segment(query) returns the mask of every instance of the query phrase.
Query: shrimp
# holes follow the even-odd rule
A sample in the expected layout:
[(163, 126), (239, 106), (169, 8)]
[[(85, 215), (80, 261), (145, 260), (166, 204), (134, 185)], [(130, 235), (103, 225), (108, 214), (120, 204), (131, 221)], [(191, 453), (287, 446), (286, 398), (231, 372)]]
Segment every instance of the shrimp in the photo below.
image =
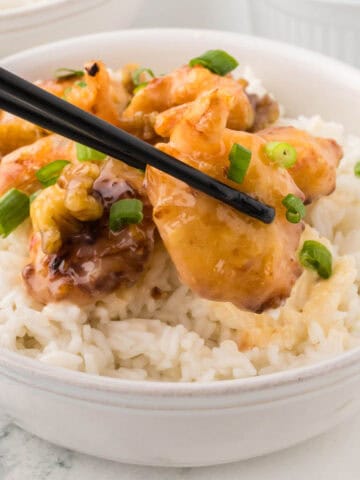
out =
[(121, 119), (121, 127), (133, 133), (142, 137), (141, 121), (148, 127), (152, 114), (165, 111), (175, 106), (179, 115), (187, 109), (187, 104), (193, 101), (203, 92), (216, 88), (225, 88), (233, 95), (234, 99), (227, 121), (229, 128), (237, 130), (245, 130), (251, 127), (254, 121), (254, 110), (241, 82), (236, 81), (230, 76), (220, 76), (201, 66), (190, 67), (186, 65), (175, 70), (167, 75), (155, 78), (135, 94), (130, 103), (123, 113)]
[(4, 111), (0, 111), (0, 155), (3, 156), (22, 146), (30, 144), (45, 135), (45, 131), (39, 127)]
[(38, 140), (32, 144), (20, 148), (3, 157), (0, 166), (0, 195), (2, 195), (11, 188), (17, 188), (27, 193), (33, 193), (41, 187), (35, 175), (40, 168), (53, 161), (60, 159), (76, 162), (76, 151), (74, 142), (57, 135), (49, 135)]
[(304, 131), (303, 131), (290, 126), (286, 127), (274, 127), (257, 133), (267, 141), (275, 141), (286, 142), (290, 144), (296, 149), (297, 155), (297, 159), (295, 165), (288, 170), (295, 182), (305, 195), (307, 204), (321, 196), (328, 195), (335, 189), (336, 183), (336, 168), (342, 156), (342, 150), (335, 140), (323, 138), (315, 137)]
[[(276, 217), (272, 224), (266, 225), (231, 208), (171, 177), (151, 167), (147, 167), (146, 178), (148, 195), (153, 206), (153, 217), (163, 241), (177, 269), (181, 280), (200, 296), (213, 300), (231, 302), (241, 308), (258, 312), (268, 307), (275, 307), (290, 294), (291, 288), (301, 272), (296, 253), (303, 228), (303, 223), (294, 224), (287, 222), (282, 199), (290, 193), (302, 198), (303, 194), (287, 171), (271, 163), (264, 152), (265, 140), (259, 135), (227, 129), (228, 119), (237, 101), (231, 90), (215, 89), (201, 95), (184, 114), (180, 121), (174, 122), (166, 113), (168, 124), (158, 119), (159, 135), (165, 130), (170, 134), (170, 142), (157, 144), (157, 148), (241, 191), (245, 192), (276, 208)], [(244, 180), (240, 185), (227, 178), (229, 152), (236, 142), (251, 151), (251, 161)]]
[(90, 112), (107, 121), (115, 125), (119, 125), (119, 117), (121, 112), (125, 107), (130, 99), (130, 96), (122, 84), (120, 77), (115, 75), (111, 77), (103, 62), (99, 61), (92, 61), (85, 64), (83, 77), (79, 78), (73, 77), (61, 80), (50, 79), (48, 80), (37, 82), (37, 85), (59, 97), (62, 97), (71, 103), (86, 111)]

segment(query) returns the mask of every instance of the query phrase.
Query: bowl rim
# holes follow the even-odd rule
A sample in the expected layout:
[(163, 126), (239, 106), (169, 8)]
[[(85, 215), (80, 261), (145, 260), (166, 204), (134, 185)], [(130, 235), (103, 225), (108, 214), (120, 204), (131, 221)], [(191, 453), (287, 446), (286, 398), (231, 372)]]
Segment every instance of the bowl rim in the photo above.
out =
[[(85, 389), (110, 392), (115, 394), (138, 395), (144, 395), (154, 397), (215, 397), (227, 394), (238, 394), (249, 392), (267, 390), (277, 387), (303, 384), (315, 378), (338, 372), (358, 362), (360, 367), (360, 347), (356, 347), (335, 356), (309, 365), (253, 377), (207, 382), (169, 382), (142, 380), (130, 380), (103, 376), (99, 376), (45, 364), (38, 360), (23, 356), (18, 353), (0, 347), (0, 372), (4, 366), (2, 374), (25, 382), (30, 380), (47, 385), (49, 390), (53, 391), (54, 385), (64, 385), (70, 387), (80, 387)], [(226, 32), (219, 30), (168, 28), (148, 28), (106, 32), (75, 37), (34, 47), (6, 57), (2, 59), (2, 64), (20, 63), (22, 59), (32, 55), (40, 55), (54, 47), (65, 48), (72, 44), (81, 42), (105, 42), (118, 37), (125, 37), (153, 35), (165, 36), (178, 35), (214, 37), (220, 35), (225, 38), (246, 42), (255, 42), (267, 49), (280, 49), (294, 57), (304, 60), (304, 56), (314, 65), (326, 63), (329, 70), (336, 71), (341, 67), (343, 76), (347, 75), (360, 77), (360, 70), (319, 53), (277, 41), (231, 32)]]

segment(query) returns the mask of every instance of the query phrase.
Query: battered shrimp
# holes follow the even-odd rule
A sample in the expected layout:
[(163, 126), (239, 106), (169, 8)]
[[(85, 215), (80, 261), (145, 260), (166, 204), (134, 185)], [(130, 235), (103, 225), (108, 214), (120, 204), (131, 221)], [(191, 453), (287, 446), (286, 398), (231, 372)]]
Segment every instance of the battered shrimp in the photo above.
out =
[(33, 144), (22, 147), (3, 157), (0, 166), (0, 196), (7, 192), (11, 188), (17, 188), (27, 193), (33, 193), (41, 187), (35, 175), (38, 170), (45, 165), (51, 162), (60, 159), (76, 162), (76, 154), (74, 142), (57, 135), (50, 135), (36, 141)]
[(16, 149), (25, 145), (31, 144), (44, 135), (45, 131), (39, 127), (4, 111), (0, 111), (0, 157), (7, 154)]
[[(277, 213), (273, 224), (265, 225), (191, 188), (185, 184), (153, 168), (148, 168), (146, 175), (148, 194), (154, 209), (153, 216), (161, 236), (183, 282), (202, 297), (214, 300), (231, 302), (241, 308), (257, 311), (276, 306), (288, 295), (301, 270), (296, 257), (296, 252), (303, 227), (302, 223), (291, 224), (286, 219), (282, 200), (289, 192), (303, 199), (302, 194), (287, 171), (271, 164), (264, 151), (265, 140), (257, 135), (226, 129), (229, 115), (237, 101), (231, 90), (215, 89), (201, 95), (185, 113), (180, 121), (167, 124), (158, 120), (162, 128), (156, 130), (160, 136), (165, 128), (170, 135), (170, 144), (157, 144), (159, 149), (210, 175), (275, 207)], [(229, 166), (229, 152), (235, 142), (252, 151), (250, 166), (244, 180), (240, 185), (228, 179), (226, 173)]]
[[(149, 116), (155, 112), (162, 112), (173, 107), (181, 106), (195, 100), (202, 92), (217, 88), (225, 88), (230, 92), (234, 99), (227, 121), (229, 128), (237, 130), (245, 130), (251, 127), (254, 121), (254, 109), (241, 84), (230, 76), (220, 76), (201, 66), (190, 67), (186, 65), (175, 70), (167, 75), (155, 78), (149, 82), (147, 86), (137, 92), (124, 112), (121, 118), (121, 126), (135, 134), (142, 136), (142, 124), (149, 124)], [(187, 107), (186, 105), (177, 109), (179, 116)]]
[(130, 96), (122, 84), (120, 77), (115, 75), (111, 78), (103, 62), (99, 61), (92, 61), (85, 64), (83, 78), (73, 77), (61, 80), (54, 80), (54, 79), (37, 82), (37, 85), (79, 107), (98, 116), (103, 119), (115, 125), (119, 125), (119, 117), (121, 112), (125, 107), (130, 99)]
[(330, 194), (335, 189), (336, 183), (336, 168), (342, 156), (342, 150), (335, 140), (323, 138), (315, 137), (304, 131), (303, 131), (290, 126), (286, 127), (274, 127), (257, 133), (267, 141), (275, 141), (286, 142), (290, 144), (296, 149), (297, 155), (297, 159), (294, 165), (289, 171), (295, 182), (305, 195), (307, 204), (312, 201), (321, 196)]

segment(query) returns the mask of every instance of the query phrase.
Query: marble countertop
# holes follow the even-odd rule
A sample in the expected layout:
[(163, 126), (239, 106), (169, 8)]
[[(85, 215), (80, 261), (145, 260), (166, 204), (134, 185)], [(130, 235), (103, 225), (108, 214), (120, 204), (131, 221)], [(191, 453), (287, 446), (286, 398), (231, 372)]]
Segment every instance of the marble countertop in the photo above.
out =
[(240, 480), (359, 480), (360, 476), (360, 416), (357, 417), (326, 434), (291, 449), (264, 457), (239, 463), (222, 466), (196, 469), (192, 468), (169, 469), (161, 468), (152, 468), (124, 465), (106, 461), (71, 452), (49, 444), (21, 430), (0, 417), (0, 480), (145, 480)]

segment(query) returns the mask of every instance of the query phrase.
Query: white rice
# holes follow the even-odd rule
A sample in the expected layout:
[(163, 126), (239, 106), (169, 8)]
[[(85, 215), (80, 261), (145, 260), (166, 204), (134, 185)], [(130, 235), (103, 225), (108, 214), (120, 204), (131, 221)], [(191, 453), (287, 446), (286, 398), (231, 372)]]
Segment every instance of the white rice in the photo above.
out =
[[(259, 315), (239, 310), (231, 304), (207, 301), (198, 297), (179, 282), (174, 268), (165, 250), (159, 245), (156, 250), (150, 266), (143, 279), (131, 289), (116, 292), (93, 305), (83, 308), (66, 301), (40, 306), (26, 293), (21, 277), (21, 270), (28, 261), (28, 225), (24, 225), (6, 239), (0, 240), (0, 346), (37, 359), (45, 363), (94, 374), (138, 380), (185, 381), (208, 381), (255, 376), (317, 362), (360, 345), (360, 301), (358, 293), (360, 278), (360, 180), (354, 176), (353, 167), (360, 158), (360, 138), (345, 136), (341, 125), (323, 122), (320, 117), (302, 118), (295, 120), (283, 119), (279, 123), (292, 124), (319, 136), (332, 137), (343, 145), (345, 154), (338, 171), (337, 188), (333, 194), (318, 201), (308, 209), (308, 226), (303, 238), (321, 238), (334, 253), (334, 272), (329, 280), (321, 280), (313, 272), (306, 270), (297, 281), (291, 296), (281, 308)], [(155, 286), (165, 293), (164, 298), (155, 300), (150, 293)]]

